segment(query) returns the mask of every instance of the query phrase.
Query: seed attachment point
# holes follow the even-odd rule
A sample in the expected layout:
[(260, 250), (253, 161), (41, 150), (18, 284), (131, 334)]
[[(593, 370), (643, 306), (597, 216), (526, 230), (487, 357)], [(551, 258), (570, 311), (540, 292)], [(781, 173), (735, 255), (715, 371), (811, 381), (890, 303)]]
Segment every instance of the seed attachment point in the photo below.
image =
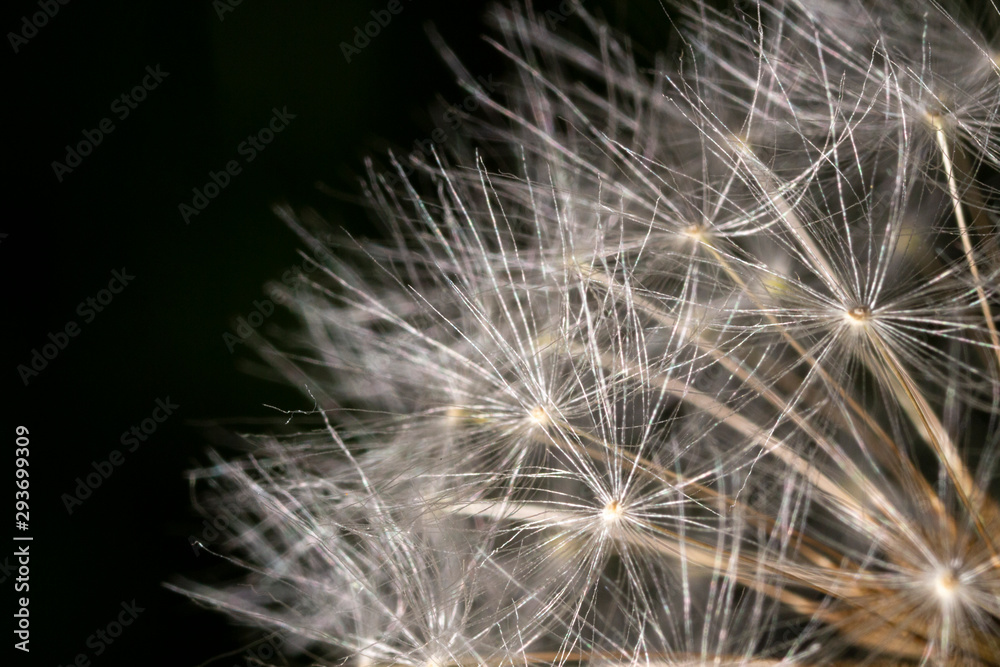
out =
[(860, 305), (846, 310), (844, 316), (848, 323), (854, 325), (860, 325), (865, 323), (871, 319), (872, 313), (871, 308), (866, 305)]
[(929, 109), (924, 112), (924, 119), (935, 133), (944, 132), (946, 131), (948, 124), (945, 114), (940, 109)]
[(538, 405), (529, 412), (529, 419), (532, 424), (543, 427), (551, 423), (550, 419), (547, 412), (543, 406)]
[(954, 600), (961, 583), (955, 572), (950, 569), (944, 569), (937, 573), (933, 581), (933, 589), (942, 604), (949, 604)]
[(706, 229), (703, 225), (697, 224), (691, 224), (684, 228), (684, 234), (692, 240), (696, 242), (700, 242), (703, 241), (706, 235)]
[(618, 522), (624, 515), (624, 506), (616, 500), (612, 500), (606, 504), (601, 514), (602, 518), (606, 524), (613, 524)]

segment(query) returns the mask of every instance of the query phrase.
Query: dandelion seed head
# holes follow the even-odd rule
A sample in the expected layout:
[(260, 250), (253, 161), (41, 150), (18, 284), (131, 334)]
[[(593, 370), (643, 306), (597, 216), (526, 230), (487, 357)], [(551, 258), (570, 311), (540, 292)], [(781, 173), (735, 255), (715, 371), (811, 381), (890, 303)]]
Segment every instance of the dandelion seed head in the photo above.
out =
[(944, 607), (953, 604), (960, 592), (962, 585), (961, 579), (954, 569), (949, 567), (945, 567), (938, 570), (933, 574), (931, 582), (933, 591), (937, 598)]
[(745, 157), (751, 158), (756, 162), (757, 157), (753, 149), (748, 142), (748, 138), (742, 135), (737, 134), (733, 134), (728, 137), (728, 144), (736, 154)]
[(846, 322), (852, 326), (862, 326), (868, 323), (873, 315), (870, 307), (866, 305), (860, 305), (851, 308), (844, 311), (844, 318)]
[(611, 499), (604, 507), (601, 513), (601, 517), (605, 524), (610, 526), (619, 523), (625, 514), (625, 506), (616, 499)]
[(706, 240), (708, 233), (707, 227), (701, 224), (693, 223), (686, 226), (683, 231), (684, 235), (696, 243), (700, 243)]
[(940, 108), (935, 108), (931, 109), (925, 109), (923, 116), (924, 120), (933, 131), (944, 131), (948, 124), (945, 112), (944, 114)]
[[(367, 195), (393, 236), (390, 242), (359, 241), (368, 270), (337, 253), (289, 305), (304, 322), (274, 366), (297, 383), (307, 377), (325, 429), (312, 420), (251, 458), (198, 471), (211, 490), (245, 506), (231, 537), (250, 579), (197, 595), (263, 626), (292, 631), (327, 664), (389, 665), (668, 664), (948, 664), (952, 654), (984, 666), (1000, 655), (1000, 509), (994, 484), (1000, 452), (1000, 346), (993, 326), (999, 274), (994, 236), (1000, 194), (992, 180), (1000, 163), (1000, 57), (986, 46), (994, 36), (924, 0), (751, 0), (718, 12), (704, 0), (667, 0), (680, 15), (676, 45), (640, 67), (629, 42), (573, 1), (594, 40), (572, 38), (520, 2), (494, 12), (503, 38), (494, 42), (515, 69), (500, 94), (481, 98), (491, 113), (455, 135), (459, 150), (420, 162), (421, 178), (371, 176)], [(446, 52), (464, 82), (470, 75)]]
[(936, 593), (942, 602), (949, 603), (954, 599), (959, 582), (952, 572), (948, 571), (944, 571), (936, 576), (934, 580), (934, 588)]
[(551, 424), (551, 420), (545, 407), (541, 405), (537, 405), (528, 412), (528, 419), (531, 424), (538, 427), (545, 427)]

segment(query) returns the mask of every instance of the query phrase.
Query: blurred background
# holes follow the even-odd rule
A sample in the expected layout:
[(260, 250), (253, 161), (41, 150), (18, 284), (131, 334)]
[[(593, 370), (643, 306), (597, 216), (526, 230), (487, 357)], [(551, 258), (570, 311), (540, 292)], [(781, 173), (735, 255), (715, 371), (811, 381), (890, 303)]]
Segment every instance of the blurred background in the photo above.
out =
[[(402, 9), (359, 49), (357, 36), (389, 0), (331, 0), (90, 3), (17, 0), (2, 10), (8, 71), (5, 200), (0, 246), (4, 291), (5, 380), (3, 418), (8, 450), (3, 466), (13, 481), (15, 425), (30, 430), (30, 656), (14, 651), (15, 664), (115, 664), (212, 665), (283, 664), (253, 643), (262, 636), (163, 588), (162, 582), (211, 581), (227, 564), (190, 546), (191, 536), (210, 542), (212, 533), (192, 506), (184, 471), (206, 463), (210, 447), (235, 456), (238, 442), (230, 432), (262, 431), (285, 418), (269, 405), (291, 410), (311, 407), (297, 391), (246, 372), (252, 355), (244, 345), (228, 348), (223, 337), (265, 297), (264, 285), (300, 262), (300, 242), (272, 211), (279, 202), (316, 210), (336, 228), (361, 236), (379, 233), (358, 197), (365, 156), (407, 151), (443, 124), (440, 110), (466, 97), (428, 39), (426, 25), (432, 24), (473, 75), (501, 79), (511, 68), (481, 37), (489, 31), (485, 3), (399, 0)], [(670, 31), (659, 3), (584, 0), (583, 5), (654, 50)], [(260, 148), (244, 142), (267, 127), (278, 110), (286, 127)], [(10, 565), (17, 543), (7, 542), (0, 579), (16, 599)], [(133, 600), (139, 615), (116, 638), (114, 621)], [(159, 402), (177, 405), (161, 424), (151, 420)], [(108, 289), (115, 272), (133, 277), (117, 294)], [(559, 2), (538, 1), (534, 10), (559, 12)], [(585, 37), (581, 24), (571, 15), (565, 29)], [(151, 426), (135, 446), (125, 433)], [(239, 174), (220, 178), (230, 160), (239, 164)], [(224, 186), (204, 200), (211, 192), (212, 172)], [(188, 217), (178, 207), (206, 204)]]

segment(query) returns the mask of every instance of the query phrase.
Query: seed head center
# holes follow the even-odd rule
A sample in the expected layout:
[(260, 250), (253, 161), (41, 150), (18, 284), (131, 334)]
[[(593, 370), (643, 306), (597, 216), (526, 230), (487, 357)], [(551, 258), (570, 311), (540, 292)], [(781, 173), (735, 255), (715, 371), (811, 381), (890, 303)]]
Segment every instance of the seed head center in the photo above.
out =
[(690, 238), (695, 241), (699, 241), (703, 240), (706, 231), (704, 226), (697, 224), (690, 224), (684, 229), (684, 233)]
[(961, 583), (952, 570), (947, 569), (938, 573), (933, 582), (935, 592), (943, 603), (951, 602), (955, 597), (957, 589), (960, 587)]
[(540, 405), (532, 409), (529, 414), (529, 418), (532, 423), (539, 426), (544, 426), (550, 423), (549, 417), (544, 407)]
[(868, 321), (871, 317), (871, 308), (865, 304), (851, 308), (845, 312), (845, 318), (852, 324), (861, 324)]
[(620, 520), (624, 514), (624, 506), (616, 500), (612, 500), (606, 504), (602, 512), (602, 517), (606, 523), (614, 523)]

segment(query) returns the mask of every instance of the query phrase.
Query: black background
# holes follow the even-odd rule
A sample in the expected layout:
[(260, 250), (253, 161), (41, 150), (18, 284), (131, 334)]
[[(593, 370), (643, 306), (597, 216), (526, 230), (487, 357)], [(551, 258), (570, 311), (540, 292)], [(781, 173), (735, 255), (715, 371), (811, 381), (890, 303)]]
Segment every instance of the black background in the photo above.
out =
[[(13, 664), (66, 665), (84, 653), (94, 664), (244, 665), (248, 643), (258, 636), (164, 588), (162, 582), (210, 580), (220, 560), (190, 547), (189, 536), (204, 537), (202, 518), (193, 510), (184, 471), (206, 463), (210, 446), (235, 456), (227, 431), (265, 430), (280, 417), (269, 405), (290, 409), (311, 407), (295, 390), (259, 379), (244, 369), (252, 355), (242, 346), (231, 355), (221, 337), (265, 295), (264, 284), (301, 261), (297, 237), (271, 212), (278, 201), (316, 209), (336, 227), (358, 234), (378, 234), (357, 198), (364, 157), (394, 147), (402, 152), (441, 123), (427, 109), (465, 97), (429, 41), (424, 25), (431, 21), (473, 74), (500, 76), (511, 68), (481, 37), (488, 29), (482, 3), (402, 0), (404, 9), (348, 64), (340, 48), (387, 0), (297, 0), (281, 3), (246, 0), (220, 16), (212, 2), (75, 2), (64, 5), (15, 53), (7, 36), (3, 46), (8, 72), (4, 199), (0, 246), (4, 293), (3, 469), (13, 482), (15, 425), (30, 429), (30, 588), (31, 654), (13, 651), (14, 573), (1, 583), (11, 594), (3, 615)], [(670, 30), (658, 3), (631, 4), (585, 0), (586, 9), (656, 45)], [(232, 158), (244, 170), (187, 225), (177, 208)], [(239, 143), (268, 124), (274, 108), (286, 108), (296, 119), (250, 164), (236, 153)], [(26, 387), (17, 370), (71, 320), (82, 329)], [(116, 128), (60, 182), (51, 166), (107, 117)], [(119, 443), (121, 434), (151, 415), (157, 399), (168, 399), (181, 407), (132, 453)], [(117, 617), (121, 603), (134, 601), (145, 611), (99, 657), (86, 640)], [(125, 460), (69, 515), (62, 499), (117, 448)], [(149, 65), (170, 74), (123, 120), (110, 108), (113, 101), (141, 82)], [(78, 304), (107, 287), (113, 271), (124, 269), (136, 278), (88, 323), (77, 311)], [(37, 0), (4, 7), (3, 34), (23, 32), (23, 18), (40, 12)], [(0, 563), (16, 549), (8, 534)], [(537, 12), (556, 8), (559, 2), (535, 2)], [(583, 35), (576, 22), (565, 28)]]

